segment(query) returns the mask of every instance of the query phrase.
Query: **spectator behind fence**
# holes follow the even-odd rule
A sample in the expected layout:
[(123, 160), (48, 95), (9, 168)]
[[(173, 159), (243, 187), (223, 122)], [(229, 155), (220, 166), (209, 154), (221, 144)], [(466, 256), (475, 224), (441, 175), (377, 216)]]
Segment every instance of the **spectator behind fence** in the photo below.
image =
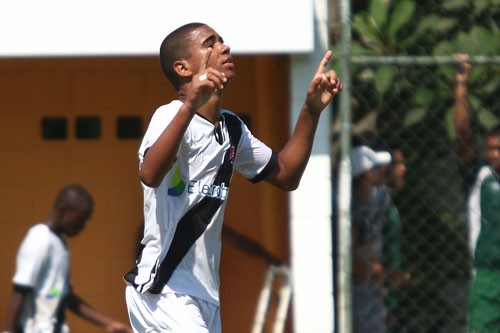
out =
[(15, 274), (13, 278), (14, 289), (8, 307), (3, 332), (45, 333), (60, 332), (70, 332), (65, 320), (66, 308), (83, 318), (102, 327), (104, 332), (125, 333), (133, 332), (127, 325), (109, 318), (91, 306), (76, 294), (70, 282), (70, 254), (65, 237), (73, 237), (80, 233), (84, 228), (93, 211), (93, 200), (91, 196), (82, 186), (71, 184), (62, 188), (58, 194), (51, 213), (47, 219), (31, 227), (21, 244), (17, 257)]
[(385, 287), (384, 289), (386, 271), (381, 261), (382, 257), (383, 238), (382, 231), (387, 219), (388, 210), (391, 200), (389, 193), (384, 185), (385, 179), (386, 167), (391, 161), (391, 153), (384, 151), (376, 152), (367, 146), (364, 145), (352, 148), (351, 156), (353, 181), (352, 191), (352, 258), (353, 286), (352, 290), (353, 308), (353, 333), (386, 333), (386, 309), (384, 305)]
[(235, 67), (229, 48), (217, 32), (205, 24), (191, 23), (177, 29), (166, 37), (160, 48), (160, 61), (165, 74), (178, 92), (178, 99), (157, 109), (153, 116), (139, 150), (140, 174), (144, 195), (145, 226), (141, 252), (132, 270), (125, 275), (127, 304), (131, 322), (135, 332), (205, 332), (216, 333), (221, 331), (219, 300), (219, 269), (221, 245), (221, 232), (225, 205), (227, 201), (233, 168), (253, 182), (263, 180), (281, 189), (290, 191), (297, 188), (311, 153), (315, 132), (322, 112), (342, 88), (335, 71), (326, 69), (333, 52), (327, 51), (320, 63), (307, 90), (304, 103), (291, 137), (283, 149), (277, 154), (255, 137), (236, 114), (221, 108), (223, 94), (235, 76)]
[(468, 308), (468, 322), (469, 332), (473, 333), (500, 332), (500, 283), (500, 180), (500, 125), (495, 126), (485, 135), (485, 161), (481, 158), (478, 141), (473, 130), (473, 114), (469, 106), (467, 83), (472, 68), (467, 55), (459, 54), (454, 57), (461, 62), (455, 76), (456, 83), (455, 90), (454, 122), (457, 141), (457, 154), (462, 164), (464, 183), (468, 188), (468, 202), (469, 243), (474, 269), (474, 274), (469, 293)]
[(404, 152), (400, 147), (392, 146), (388, 149), (391, 155), (391, 162), (386, 169), (386, 185), (391, 195), (391, 201), (388, 210), (387, 220), (383, 227), (383, 248), (382, 263), (386, 271), (386, 279), (387, 293), (385, 299), (385, 303), (387, 310), (387, 316), (388, 332), (394, 333), (401, 331), (397, 319), (397, 313), (401, 310), (399, 304), (401, 297), (401, 291), (407, 287), (409, 283), (410, 275), (403, 270), (402, 263), (402, 247), (403, 238), (402, 231), (403, 225), (399, 210), (394, 201), (393, 196), (405, 186), (406, 182), (405, 178), (407, 170)]

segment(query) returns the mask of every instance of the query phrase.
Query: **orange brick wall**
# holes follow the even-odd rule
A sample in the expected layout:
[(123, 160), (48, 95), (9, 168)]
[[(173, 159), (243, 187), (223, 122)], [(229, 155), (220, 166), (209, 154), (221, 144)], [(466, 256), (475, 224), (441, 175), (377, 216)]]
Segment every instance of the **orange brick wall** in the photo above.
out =
[[(103, 312), (123, 321), (127, 321), (123, 292), (124, 284), (121, 277), (132, 265), (137, 245), (138, 232), (142, 222), (142, 198), (137, 173), (137, 149), (141, 139), (118, 139), (116, 133), (116, 120), (118, 116), (142, 116), (144, 130), (155, 107), (176, 96), (161, 72), (156, 58), (144, 57), (118, 58), (0, 59), (0, 222), (2, 229), (0, 236), (0, 258), (4, 264), (0, 268), (0, 316), (3, 320), (10, 291), (16, 251), (26, 231), (32, 224), (45, 218), (50, 211), (56, 191), (67, 182), (78, 182), (87, 187), (93, 195), (96, 203), (95, 211), (84, 232), (69, 242), (72, 253), (72, 279), (77, 293)], [(288, 77), (288, 62), (286, 57), (274, 56), (236, 57), (238, 76), (226, 95), (224, 106), (249, 117), (252, 131), (274, 148), (279, 149), (288, 135)], [(288, 253), (287, 196), (265, 184), (255, 186), (236, 174), (233, 185), (226, 220), (227, 224), (260, 244), (270, 251), (286, 260)], [(223, 241), (223, 258), (221, 271), (223, 324), (226, 332), (242, 332), (250, 330), (259, 289), (264, 278), (265, 266), (264, 262)], [(68, 121), (68, 138), (64, 140), (48, 141), (41, 138), (41, 118), (47, 116), (64, 116)], [(101, 137), (96, 140), (82, 140), (75, 137), (75, 118), (84, 115), (98, 116), (101, 120)], [(100, 330), (78, 318), (68, 315), (73, 332), (93, 333)]]

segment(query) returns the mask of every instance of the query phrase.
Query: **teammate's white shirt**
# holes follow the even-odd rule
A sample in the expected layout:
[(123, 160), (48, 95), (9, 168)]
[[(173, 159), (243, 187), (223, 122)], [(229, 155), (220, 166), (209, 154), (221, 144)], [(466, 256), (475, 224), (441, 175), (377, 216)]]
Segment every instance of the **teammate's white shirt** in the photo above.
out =
[(472, 257), (474, 257), (476, 245), (478, 240), (481, 229), (481, 188), (485, 179), (489, 177), (495, 177), (494, 171), (490, 167), (486, 165), (481, 167), (477, 174), (476, 179), (470, 192), (467, 204), (468, 205), (469, 235), (469, 247)]
[[(222, 109), (220, 133), (216, 134), (214, 125), (199, 115), (194, 115), (182, 139), (175, 162), (161, 183), (157, 188), (149, 188), (143, 184), (145, 225), (143, 239), (141, 243), (144, 247), (134, 269), (125, 276), (126, 281), (132, 284), (141, 292), (171, 292), (190, 295), (219, 305), (219, 274), (221, 235), (223, 215), (229, 192), (230, 175), (224, 175), (220, 170), (229, 165), (249, 179), (257, 180), (267, 172), (273, 154), (271, 149), (252, 135), (248, 129), (234, 113)], [(188, 235), (201, 229), (199, 237), (195, 238), (165, 286), (159, 278), (164, 260), (170, 248), (177, 250), (176, 246), (171, 247), (176, 229), (181, 229), (181, 219)], [(171, 121), (182, 105), (181, 101), (176, 100), (157, 109), (150, 123), (139, 150), (139, 161), (141, 166), (147, 149), (151, 147)], [(231, 130), (227, 127), (234, 128), (234, 118), (241, 130), (241, 136), (235, 152), (230, 139)], [(224, 181), (217, 181), (217, 173)], [(230, 156), (231, 163), (223, 162)]]
[[(12, 281), (16, 287), (29, 288), (34, 291), (29, 293), (21, 313), (20, 321), (25, 333), (54, 333), (54, 328), (58, 323), (58, 316), (62, 303), (70, 288), (69, 283), (70, 255), (67, 247), (63, 240), (51, 231), (46, 224), (37, 224), (30, 228), (21, 245), (17, 255), (15, 274)], [(67, 326), (63, 324), (61, 332), (68, 332)]]

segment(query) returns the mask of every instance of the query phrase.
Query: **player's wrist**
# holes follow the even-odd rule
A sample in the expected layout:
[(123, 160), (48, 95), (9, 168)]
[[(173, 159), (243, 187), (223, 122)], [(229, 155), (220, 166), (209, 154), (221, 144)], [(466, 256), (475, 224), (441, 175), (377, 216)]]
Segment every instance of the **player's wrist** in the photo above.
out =
[(321, 111), (319, 111), (313, 110), (313, 109), (306, 105), (303, 108), (303, 112), (304, 112), (314, 117), (320, 117), (321, 113)]
[(195, 102), (187, 99), (183, 102), (183, 104), (180, 110), (180, 111), (184, 112), (190, 117), (194, 116), (198, 111), (198, 107)]

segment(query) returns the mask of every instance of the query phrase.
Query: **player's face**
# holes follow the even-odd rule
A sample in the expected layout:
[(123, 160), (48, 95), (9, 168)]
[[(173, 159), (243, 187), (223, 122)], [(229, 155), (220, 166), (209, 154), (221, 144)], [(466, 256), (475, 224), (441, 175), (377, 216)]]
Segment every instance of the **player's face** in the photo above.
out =
[(63, 230), (63, 233), (70, 237), (74, 236), (81, 232), (84, 229), (86, 222), (89, 218), (91, 214), (90, 206), (86, 205), (82, 205), (82, 207), (69, 209), (64, 209), (62, 216), (62, 220), (61, 222)]
[(214, 30), (208, 26), (202, 26), (195, 30), (191, 34), (191, 52), (192, 56), (190, 60), (195, 69), (198, 70), (201, 65), (203, 59), (203, 55), (208, 51), (208, 48), (212, 48), (212, 53), (206, 65), (208, 69), (210, 67), (224, 73), (225, 77), (230, 81), (235, 78), (235, 67), (232, 55), (230, 55), (230, 47), (224, 43), (223, 38)]
[(498, 173), (500, 173), (500, 136), (489, 136), (486, 140), (486, 158), (490, 166)]
[(400, 190), (404, 186), (405, 182), (405, 177), (407, 170), (405, 162), (405, 158), (402, 151), (398, 150), (394, 150), (392, 153), (392, 160), (390, 165), (388, 168), (388, 186), (396, 190)]

